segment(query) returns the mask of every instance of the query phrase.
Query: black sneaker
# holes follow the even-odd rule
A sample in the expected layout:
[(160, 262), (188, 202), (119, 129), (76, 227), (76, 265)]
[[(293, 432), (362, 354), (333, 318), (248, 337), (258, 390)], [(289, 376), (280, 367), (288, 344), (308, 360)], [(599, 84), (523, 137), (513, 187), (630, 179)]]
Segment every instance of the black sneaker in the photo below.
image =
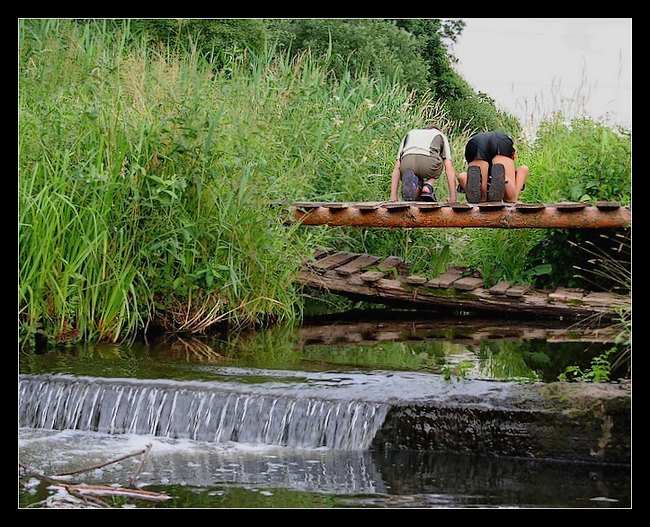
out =
[(488, 190), (487, 200), (491, 202), (503, 200), (505, 192), (505, 169), (504, 165), (498, 163), (491, 166), (491, 179)]
[(467, 176), (467, 182), (465, 191), (466, 197), (468, 203), (479, 203), (481, 196), (481, 189), (482, 177), (480, 167), (475, 165), (473, 165), (468, 167)]
[(402, 199), (405, 201), (416, 201), (419, 189), (419, 179), (412, 169), (405, 169), (401, 176), (402, 188), (401, 186)]

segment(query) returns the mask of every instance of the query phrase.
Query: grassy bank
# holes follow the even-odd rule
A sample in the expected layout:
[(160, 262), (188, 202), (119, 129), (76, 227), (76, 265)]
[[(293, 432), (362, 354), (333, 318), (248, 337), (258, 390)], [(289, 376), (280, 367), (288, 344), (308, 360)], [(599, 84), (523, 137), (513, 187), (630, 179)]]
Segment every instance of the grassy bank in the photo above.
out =
[[(480, 267), (489, 279), (526, 279), (526, 255), (546, 234), (536, 231), (327, 229), (287, 227), (283, 211), (268, 204), (301, 200), (387, 200), (392, 166), (400, 138), (410, 127), (432, 121), (450, 126), (444, 107), (424, 94), (416, 97), (400, 84), (383, 79), (330, 75), (326, 58), (317, 62), (306, 53), (292, 58), (271, 49), (255, 57), (245, 53), (223, 53), (218, 70), (202, 58), (190, 41), (154, 47), (130, 34), (128, 22), (119, 32), (66, 21), (21, 21), (19, 88), (19, 300), (21, 337), (25, 343), (41, 337), (58, 344), (80, 340), (116, 341), (134, 336), (156, 323), (166, 330), (202, 331), (221, 323), (243, 325), (299, 318), (303, 299), (292, 283), (296, 271), (318, 243), (381, 255), (396, 254), (407, 257), (417, 270), (440, 269), (452, 263)], [(532, 176), (524, 197), (528, 202), (575, 198), (629, 200), (629, 138), (594, 123), (568, 127), (559, 120), (549, 122), (538, 143), (518, 145), (519, 159), (531, 166)], [(462, 169), (462, 149), (471, 129), (451, 138), (457, 169)], [(577, 185), (593, 181), (598, 184), (577, 189)]]
[[(21, 330), (26, 339), (42, 334), (59, 342), (78, 340), (117, 340), (134, 334), (155, 319), (166, 329), (197, 331), (223, 321), (242, 324), (294, 318), (300, 311), (300, 296), (292, 284), (293, 275), (315, 245), (329, 236), (326, 231), (286, 228), (282, 211), (268, 207), (269, 202), (303, 199), (363, 199), (368, 196), (368, 174), (379, 172), (406, 125), (419, 117), (405, 87), (364, 78), (328, 82), (327, 69), (304, 55), (291, 60), (270, 52), (262, 57), (234, 56), (217, 72), (190, 49), (152, 49), (132, 41), (127, 50), (128, 28), (116, 36), (67, 22), (30, 21), (22, 23), (20, 46), (20, 286)], [(373, 178), (370, 187), (386, 187), (386, 181)]]

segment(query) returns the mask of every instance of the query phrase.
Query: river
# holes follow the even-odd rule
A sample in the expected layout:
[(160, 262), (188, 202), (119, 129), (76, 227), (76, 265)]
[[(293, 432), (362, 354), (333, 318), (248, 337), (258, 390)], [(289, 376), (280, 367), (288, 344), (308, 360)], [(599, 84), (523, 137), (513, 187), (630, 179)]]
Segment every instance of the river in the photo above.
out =
[[(54, 495), (50, 480), (40, 477), (97, 465), (151, 447), (143, 464), (139, 455), (73, 476), (73, 482), (127, 486), (138, 468), (137, 488), (166, 493), (173, 498), (163, 503), (117, 499), (115, 506), (266, 508), (396, 507), (630, 507), (630, 465), (507, 455), (523, 445), (520, 432), (501, 423), (467, 422), (462, 426), (478, 428), (475, 433), (452, 439), (468, 446), (452, 451), (395, 441), (384, 429), (397, 410), (407, 415), (413, 403), (460, 400), (502, 408), (515, 389), (525, 393), (527, 387), (553, 381), (570, 364), (588, 365), (592, 357), (611, 346), (612, 334), (608, 327), (595, 330), (531, 321), (513, 326), (489, 319), (417, 320), (375, 315), (367, 318), (349, 317), (311, 321), (298, 328), (278, 327), (229, 337), (160, 339), (153, 343), (87, 346), (39, 353), (21, 352), (19, 456), (29, 473), (20, 478), (19, 505), (26, 508)], [(434, 425), (415, 422), (413, 430)]]

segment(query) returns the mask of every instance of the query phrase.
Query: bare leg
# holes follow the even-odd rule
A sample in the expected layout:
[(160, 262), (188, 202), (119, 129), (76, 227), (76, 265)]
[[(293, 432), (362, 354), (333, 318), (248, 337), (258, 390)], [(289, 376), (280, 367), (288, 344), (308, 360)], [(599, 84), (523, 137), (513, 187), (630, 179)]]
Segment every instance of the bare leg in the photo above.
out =
[[(432, 178), (425, 180), (425, 184), (426, 183), (430, 184), (434, 189), (436, 184), (436, 179)], [(429, 188), (423, 186), (420, 191), (420, 197), (425, 194), (430, 194)]]
[(526, 181), (529, 170), (527, 166), (523, 165), (515, 169), (514, 160), (505, 156), (497, 155), (493, 160), (493, 164), (500, 163), (505, 167), (505, 186), (504, 201), (511, 202), (516, 202), (523, 187)]
[(462, 172), (456, 175), (461, 188), (462, 188), (464, 192), (466, 190), (467, 178), (467, 172)]
[[(503, 165), (505, 169), (505, 184), (504, 201), (511, 202), (517, 201), (520, 192), (525, 182), (528, 171), (528, 167), (524, 165), (515, 171), (514, 159), (502, 155), (498, 155), (493, 158), (492, 163), (493, 165), (498, 163)], [(524, 168), (519, 175), (517, 175), (522, 168)]]

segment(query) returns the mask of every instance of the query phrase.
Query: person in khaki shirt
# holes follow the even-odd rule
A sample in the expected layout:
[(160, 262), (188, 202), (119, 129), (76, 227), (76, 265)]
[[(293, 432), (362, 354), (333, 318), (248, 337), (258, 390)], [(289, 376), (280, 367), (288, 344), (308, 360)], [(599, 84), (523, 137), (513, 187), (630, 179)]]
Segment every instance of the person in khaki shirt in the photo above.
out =
[(400, 144), (391, 179), (390, 201), (398, 201), (398, 189), (401, 181), (401, 192), (403, 201), (423, 201), (436, 202), (437, 198), (433, 188), (444, 169), (449, 187), (449, 202), (456, 202), (456, 173), (452, 163), (451, 152), (448, 139), (444, 133), (434, 125), (429, 125), (421, 129), (412, 129), (405, 135)]

